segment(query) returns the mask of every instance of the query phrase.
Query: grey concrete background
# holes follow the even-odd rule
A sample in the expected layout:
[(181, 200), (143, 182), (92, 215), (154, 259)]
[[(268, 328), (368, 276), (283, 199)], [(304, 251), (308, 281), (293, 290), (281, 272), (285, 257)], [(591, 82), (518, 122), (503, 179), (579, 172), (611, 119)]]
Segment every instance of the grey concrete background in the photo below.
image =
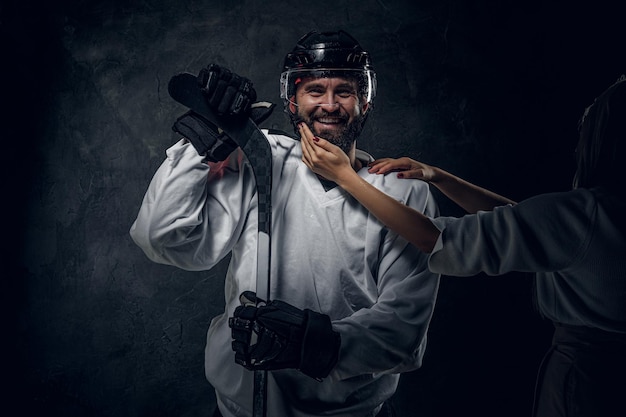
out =
[[(278, 77), (284, 55), (308, 30), (344, 29), (356, 37), (371, 54), (378, 74), (379, 93), (359, 147), (377, 156), (411, 156), (440, 166), (518, 200), (540, 192), (569, 189), (578, 118), (592, 99), (624, 71), (623, 34), (616, 9), (597, 1), (580, 7), (564, 1), (342, 0), (307, 2), (267, 1), (141, 1), (68, 0), (56, 2), (2, 1), (0, 12), (2, 42), (3, 152), (3, 305), (7, 331), (3, 338), (6, 366), (3, 408), (49, 416), (210, 416), (215, 397), (203, 374), (204, 339), (209, 320), (222, 309), (224, 262), (211, 271), (191, 273), (148, 262), (127, 234), (152, 174), (164, 158), (164, 151), (176, 138), (169, 127), (184, 110), (167, 96), (166, 83), (177, 72), (196, 72), (207, 63), (216, 62), (252, 79), (260, 97), (278, 103)], [(531, 278), (524, 274), (511, 274), (503, 277), (466, 279), (444, 277), (423, 369), (404, 375), (394, 403), (399, 416), (525, 416), (529, 413), (536, 368), (550, 340), (550, 327), (533, 311)], [(264, 126), (290, 130), (280, 106)], [(457, 208), (438, 195), (443, 214), (461, 214)]]

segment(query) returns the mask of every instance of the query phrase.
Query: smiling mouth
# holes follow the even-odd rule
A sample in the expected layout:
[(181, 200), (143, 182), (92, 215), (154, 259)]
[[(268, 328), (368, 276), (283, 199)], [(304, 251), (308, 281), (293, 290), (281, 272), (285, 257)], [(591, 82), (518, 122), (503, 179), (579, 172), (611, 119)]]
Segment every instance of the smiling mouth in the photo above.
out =
[(343, 118), (331, 117), (319, 117), (321, 118), (316, 118), (314, 121), (321, 124), (326, 125), (341, 125), (345, 124), (345, 120)]

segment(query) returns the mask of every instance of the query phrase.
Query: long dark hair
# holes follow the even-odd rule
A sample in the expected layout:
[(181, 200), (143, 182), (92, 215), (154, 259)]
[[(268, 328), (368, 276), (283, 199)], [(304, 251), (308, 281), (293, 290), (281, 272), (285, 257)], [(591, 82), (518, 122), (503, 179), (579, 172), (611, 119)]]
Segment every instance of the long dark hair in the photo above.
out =
[(581, 188), (604, 187), (621, 190), (626, 183), (624, 169), (626, 162), (626, 75), (622, 75), (619, 79), (602, 93), (585, 111), (579, 125), (580, 137), (576, 150), (577, 164), (577, 169), (573, 182), (573, 188)]

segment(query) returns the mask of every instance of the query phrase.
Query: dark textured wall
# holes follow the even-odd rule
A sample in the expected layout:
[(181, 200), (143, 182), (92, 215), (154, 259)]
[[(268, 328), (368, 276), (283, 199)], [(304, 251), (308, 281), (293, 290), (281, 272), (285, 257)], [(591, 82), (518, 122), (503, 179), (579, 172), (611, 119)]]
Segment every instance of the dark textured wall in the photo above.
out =
[[(5, 345), (9, 387), (3, 409), (14, 403), (22, 415), (31, 410), (49, 416), (208, 416), (215, 398), (203, 374), (204, 339), (209, 320), (222, 309), (225, 262), (210, 271), (191, 273), (149, 262), (127, 234), (150, 179), (175, 137), (169, 127), (184, 110), (167, 95), (166, 84), (173, 73), (194, 72), (213, 61), (252, 79), (261, 98), (278, 102), (278, 78), (283, 56), (306, 31), (342, 28), (355, 36), (372, 55), (378, 75), (379, 93), (359, 147), (377, 156), (412, 156), (447, 169), (517, 199), (569, 187), (577, 122), (585, 106), (623, 72), (623, 39), (616, 11), (599, 5), (576, 8), (571, 2), (522, 1), (320, 0), (308, 3), (277, 1), (65, 1), (56, 4), (6, 1), (1, 6), (3, 96), (3, 201), (5, 220), (3, 290), (6, 325)], [(526, 416), (530, 410), (535, 371), (551, 336), (549, 326), (533, 311), (530, 276), (511, 273), (505, 277), (464, 279), (444, 277), (423, 369), (405, 375), (394, 402), (400, 416)], [(264, 125), (289, 130), (285, 116), (278, 109)], [(460, 214), (457, 208), (438, 195), (443, 214)]]

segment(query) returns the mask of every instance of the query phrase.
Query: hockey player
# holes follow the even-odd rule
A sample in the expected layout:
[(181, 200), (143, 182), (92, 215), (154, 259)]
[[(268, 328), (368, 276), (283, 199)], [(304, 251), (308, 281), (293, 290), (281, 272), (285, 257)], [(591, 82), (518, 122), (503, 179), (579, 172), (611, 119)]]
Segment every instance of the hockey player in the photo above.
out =
[[(151, 260), (189, 270), (209, 270), (228, 254), (232, 254), (225, 280), (225, 312), (213, 319), (208, 330), (205, 363), (206, 378), (215, 389), (219, 409), (215, 416), (239, 417), (252, 415), (253, 369), (268, 369), (267, 415), (272, 416), (374, 416), (389, 412), (385, 402), (394, 394), (401, 372), (419, 369), (426, 345), (426, 335), (435, 303), (440, 276), (427, 271), (426, 256), (380, 222), (338, 186), (315, 175), (303, 164), (300, 142), (294, 137), (278, 131), (263, 130), (273, 150), (271, 301), (267, 305), (241, 304), (255, 298), (257, 228), (255, 183), (246, 156), (222, 135), (209, 147), (203, 141), (207, 132), (193, 131), (167, 150), (167, 158), (153, 177), (130, 234)], [(347, 32), (312, 32), (302, 37), (285, 59), (280, 82), (284, 108), (297, 129), (300, 122), (345, 150), (355, 171), (374, 186), (428, 216), (437, 216), (437, 209), (426, 183), (367, 173), (367, 164), (373, 158), (356, 148), (356, 140), (370, 111), (376, 91), (376, 77), (368, 54)], [(197, 76), (209, 105), (226, 118), (248, 116), (256, 95), (249, 80), (216, 65), (210, 65)], [(208, 123), (186, 123), (199, 129), (210, 128)], [(203, 122), (199, 115), (190, 115), (194, 120)]]

